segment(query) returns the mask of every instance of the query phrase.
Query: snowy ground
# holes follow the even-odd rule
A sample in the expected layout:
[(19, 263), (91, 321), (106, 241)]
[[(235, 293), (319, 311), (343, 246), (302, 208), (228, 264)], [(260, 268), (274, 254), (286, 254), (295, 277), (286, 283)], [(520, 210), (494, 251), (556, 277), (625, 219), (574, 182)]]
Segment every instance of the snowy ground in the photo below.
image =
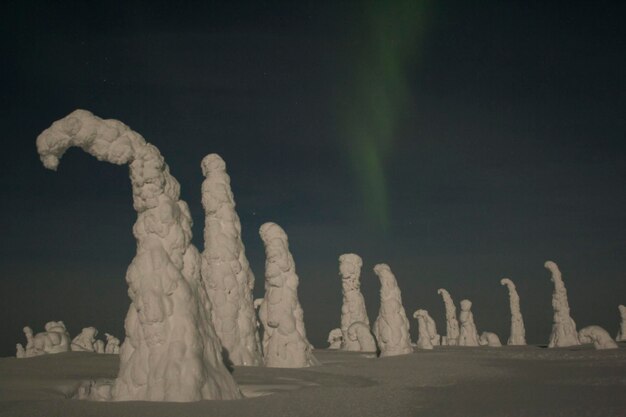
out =
[(234, 371), (235, 378), (248, 398), (236, 401), (205, 401), (194, 403), (160, 403), (138, 402), (100, 403), (68, 399), (83, 379), (116, 377), (118, 356), (73, 352), (27, 359), (0, 358), (0, 416), (52, 417), (57, 416), (122, 416), (142, 417), (232, 416), (241, 417), (353, 416), (400, 417), (423, 416), (530, 416), (626, 416), (626, 345), (622, 344), (618, 350), (595, 351), (591, 346), (555, 349), (536, 347), (470, 348), (448, 347), (390, 358), (376, 359), (370, 355), (324, 350), (315, 351), (316, 357), (321, 360), (322, 366), (305, 369), (274, 369), (254, 367), (237, 367)]

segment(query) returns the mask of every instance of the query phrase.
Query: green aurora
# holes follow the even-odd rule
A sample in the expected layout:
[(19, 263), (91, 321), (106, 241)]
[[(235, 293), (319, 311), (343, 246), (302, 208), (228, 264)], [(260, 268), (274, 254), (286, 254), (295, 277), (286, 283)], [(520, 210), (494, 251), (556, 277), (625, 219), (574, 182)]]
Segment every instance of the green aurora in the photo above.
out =
[[(358, 28), (353, 44), (359, 45), (356, 51), (356, 57), (351, 65), (350, 72), (351, 79), (348, 85), (346, 94), (342, 95), (342, 110), (339, 114), (341, 131), (362, 199), (366, 218), (372, 229), (383, 232), (388, 231), (390, 224), (390, 211), (387, 184), (388, 163), (393, 153), (401, 116), (410, 108), (411, 98), (409, 76), (415, 65), (418, 52), (424, 36), (429, 7), (429, 1), (414, 0), (402, 1), (373, 1), (365, 3), (361, 22), (363, 26)], [(355, 51), (347, 55), (354, 57)]]

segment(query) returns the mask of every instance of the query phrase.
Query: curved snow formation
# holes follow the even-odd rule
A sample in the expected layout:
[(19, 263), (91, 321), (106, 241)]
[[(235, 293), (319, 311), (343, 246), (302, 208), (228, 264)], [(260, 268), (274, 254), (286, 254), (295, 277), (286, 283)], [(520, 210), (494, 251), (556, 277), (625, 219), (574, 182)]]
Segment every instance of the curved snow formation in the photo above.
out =
[(453, 346), (458, 344), (459, 332), (459, 324), (457, 320), (456, 308), (452, 299), (449, 293), (446, 289), (440, 288), (437, 292), (441, 295), (445, 306), (446, 316), (446, 341), (444, 344), (442, 341), (442, 345), (446, 345)]
[(358, 343), (358, 351), (362, 352), (375, 353), (377, 350), (377, 345), (369, 325), (362, 322), (354, 322), (349, 326), (347, 333), (347, 337), (350, 339), (351, 343)]
[(16, 346), (16, 358), (25, 358), (43, 355), (44, 354), (52, 354), (70, 351), (70, 336), (66, 329), (65, 324), (61, 321), (52, 321), (45, 324), (45, 332), (34, 334), (31, 328), (27, 326), (23, 328), (24, 333), (27, 340), (26, 347), (18, 343)]
[(507, 344), (510, 345), (526, 345), (525, 334), (525, 328), (523, 319), (520, 308), (520, 299), (514, 283), (508, 278), (503, 278), (500, 282), (501, 284), (506, 286), (508, 290), (511, 316), (511, 322), (510, 335)]
[(360, 351), (361, 347), (358, 341), (351, 340), (347, 335), (348, 330), (351, 325), (356, 322), (360, 322), (364, 323), (369, 327), (370, 323), (365, 306), (364, 298), (360, 290), (360, 276), (362, 264), (362, 258), (355, 254), (344, 254), (339, 257), (339, 269), (342, 280), (342, 287), (343, 299), (341, 321), (341, 330), (343, 334), (341, 349), (349, 351)]
[(242, 397), (239, 389), (223, 363), (220, 342), (214, 331), (210, 316), (211, 306), (200, 276), (200, 254), (191, 243), (191, 218), (187, 204), (180, 199), (180, 187), (157, 148), (121, 122), (113, 119), (104, 120), (85, 110), (76, 110), (41, 133), (37, 139), (37, 146), (40, 158), (46, 168), (56, 170), (62, 156), (69, 147), (79, 147), (99, 160), (119, 165), (129, 164), (134, 207), (138, 215), (133, 230), (137, 243), (137, 252), (127, 271), (126, 278), (131, 303), (125, 321), (126, 338), (120, 349), (120, 370), (111, 392), (113, 400), (192, 401), (207, 399), (233, 399)]
[(418, 320), (418, 339), (416, 345), (418, 349), (432, 350), (433, 348), (430, 331), (429, 331), (426, 317), (428, 314), (426, 310), (418, 309), (413, 313), (413, 317)]
[(613, 349), (617, 349), (618, 347), (617, 343), (613, 340), (607, 331), (601, 327), (596, 325), (593, 325), (582, 328), (578, 333), (579, 339), (581, 343), (593, 343), (596, 350)]
[(621, 319), (620, 328), (618, 331), (615, 341), (626, 341), (626, 306), (622, 305), (619, 305), (618, 307), (620, 314)]
[(558, 347), (563, 347), (579, 345), (578, 335), (575, 321), (571, 318), (567, 295), (567, 291), (563, 282), (561, 273), (556, 263), (547, 260), (544, 265), (551, 273), (551, 280), (554, 284), (554, 291), (552, 297), (552, 304), (554, 313), (553, 318), (553, 325), (548, 346), (549, 348)]
[(335, 328), (330, 331), (327, 340), (329, 344), (328, 349), (337, 350), (335, 349), (340, 349), (343, 337), (343, 334), (340, 328)]
[(93, 352), (97, 351), (96, 344), (96, 337), (98, 333), (97, 329), (94, 327), (86, 327), (81, 330), (81, 333), (76, 336), (72, 341), (70, 346), (72, 351), (84, 351)]
[(401, 294), (396, 278), (387, 264), (379, 264), (374, 267), (374, 271), (378, 277), (381, 283), (380, 296), (380, 307), (379, 314), (374, 324), (373, 331), (375, 337), (379, 348), (381, 357), (392, 356), (413, 353), (409, 332), (409, 323), (402, 303)]
[(479, 342), (479, 344), (482, 346), (497, 347), (501, 347), (502, 346), (499, 338), (496, 333), (485, 331), (480, 335)]
[(472, 302), (469, 300), (465, 299), (460, 301), (461, 311), (459, 315), (460, 325), (459, 341), (458, 342), (459, 346), (479, 346), (479, 337), (471, 310)]
[(106, 333), (105, 332), (106, 344), (105, 349), (105, 353), (110, 354), (119, 354), (119, 348), (120, 342), (118, 338), (110, 334)]
[(274, 223), (269, 222), (262, 225), (259, 232), (265, 246), (266, 257), (265, 270), (265, 297), (259, 308), (259, 317), (264, 327), (263, 338), (263, 349), (265, 365), (269, 367), (279, 367), (298, 368), (316, 365), (319, 363), (312, 353), (312, 346), (307, 339), (303, 318), (303, 311), (298, 299), (297, 290), (299, 282), (293, 258), (289, 250), (287, 235), (281, 227)]
[(205, 179), (202, 184), (202, 204), (205, 211), (204, 245), (201, 274), (211, 302), (213, 324), (229, 361), (236, 365), (244, 365), (257, 366), (263, 363), (261, 348), (256, 322), (252, 293), (254, 286), (254, 276), (246, 256), (244, 245), (241, 238), (241, 224), (235, 209), (235, 203), (230, 184), (230, 178), (226, 171), (226, 164), (218, 154), (209, 154), (202, 161), (201, 166)]
[(432, 345), (437, 346), (441, 345), (441, 336), (438, 334), (435, 321), (429, 314), (427, 310), (420, 309), (413, 313), (413, 317), (417, 319), (416, 315), (417, 315), (419, 311), (419, 314), (424, 317), (426, 328), (426, 332), (427, 330)]

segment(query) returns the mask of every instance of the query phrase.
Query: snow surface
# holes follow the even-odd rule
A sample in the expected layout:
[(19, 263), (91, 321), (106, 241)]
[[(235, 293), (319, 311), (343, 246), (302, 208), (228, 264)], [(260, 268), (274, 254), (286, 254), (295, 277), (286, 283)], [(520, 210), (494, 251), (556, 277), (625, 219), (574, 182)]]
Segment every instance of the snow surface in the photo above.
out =
[(420, 350), (410, 354), (378, 359), (371, 355), (355, 352), (316, 350), (315, 354), (322, 366), (297, 369), (236, 366), (232, 374), (247, 398), (240, 400), (203, 401), (187, 403), (157, 402), (95, 402), (70, 399), (82, 381), (97, 378), (116, 378), (119, 362), (118, 355), (100, 355), (88, 352), (69, 352), (24, 359), (0, 358), (0, 416), (33, 417), (113, 416), (118, 417), (201, 416), (242, 417), (361, 416), (365, 417), (510, 416), (626, 416), (626, 344), (621, 343), (619, 349), (597, 351), (590, 345), (550, 349), (534, 346), (506, 346), (496, 349), (444, 346), (428, 351)]

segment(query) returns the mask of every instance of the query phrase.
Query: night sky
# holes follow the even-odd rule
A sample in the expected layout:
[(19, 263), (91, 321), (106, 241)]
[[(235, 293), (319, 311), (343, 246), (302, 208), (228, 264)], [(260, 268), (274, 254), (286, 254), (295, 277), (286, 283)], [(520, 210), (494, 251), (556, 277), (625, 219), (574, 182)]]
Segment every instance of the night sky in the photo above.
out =
[[(256, 277), (255, 297), (263, 296), (264, 250), (257, 231), (262, 223), (273, 220), (286, 230), (300, 279), (299, 293), (310, 341), (323, 348), (329, 330), (340, 325), (341, 293), (337, 257), (349, 251), (363, 256), (362, 287), (371, 321), (377, 317), (379, 283), (371, 268), (377, 263), (388, 262), (397, 277), (408, 317), (418, 308), (428, 309), (445, 335), (444, 308), (436, 289), (445, 287), (456, 301), (471, 298), (478, 330), (495, 331), (505, 343), (509, 330), (508, 294), (498, 281), (507, 276), (517, 284), (529, 343), (547, 344), (552, 322), (550, 273), (542, 266), (547, 259), (560, 265), (578, 328), (596, 323), (615, 335), (619, 322), (618, 303), (626, 304), (626, 67), (624, 11), (616, 2), (415, 1), (399, 2), (243, 1), (221, 2), (113, 2), (9, 1), (0, 5), (2, 168), (0, 172), (0, 356), (15, 355), (15, 342), (24, 342), (23, 325), (41, 332), (46, 321), (63, 320), (73, 336), (87, 325), (123, 337), (123, 322), (129, 303), (124, 275), (136, 249), (131, 229), (135, 219), (127, 168), (103, 163), (75, 148), (63, 157), (57, 174), (42, 167), (35, 148), (37, 134), (78, 107), (102, 117), (121, 120), (159, 148), (179, 182), (194, 219), (194, 244), (202, 250), (203, 211), (200, 202), (201, 158), (208, 153), (219, 153), (227, 163), (248, 257)], [(417, 336), (416, 322), (410, 318), (413, 341)]]

